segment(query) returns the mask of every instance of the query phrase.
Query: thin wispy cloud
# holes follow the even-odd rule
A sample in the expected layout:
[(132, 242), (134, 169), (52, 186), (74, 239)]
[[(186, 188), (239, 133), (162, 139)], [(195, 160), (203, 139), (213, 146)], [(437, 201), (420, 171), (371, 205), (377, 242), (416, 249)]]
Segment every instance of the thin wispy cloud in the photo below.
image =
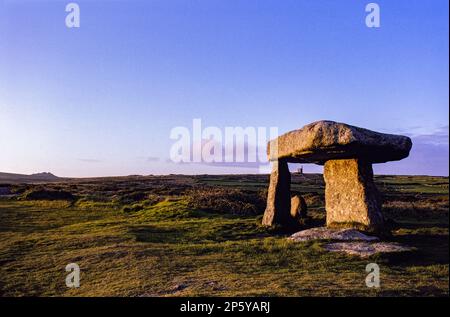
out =
[(386, 164), (377, 164), (375, 167), (376, 172), (380, 174), (411, 174), (432, 175), (449, 176), (449, 125), (442, 125), (424, 133), (420, 126), (415, 132), (413, 128), (409, 133), (401, 132), (403, 134), (409, 136), (412, 140), (413, 145), (409, 157), (401, 161), (395, 162), (390, 162)]
[(101, 163), (102, 161), (98, 159), (84, 158), (79, 158), (78, 161), (88, 163)]
[(431, 133), (427, 134), (424, 134), (410, 135), (414, 142), (415, 141), (421, 143), (427, 144), (442, 145), (448, 145), (449, 143), (449, 128), (448, 126), (444, 126)]
[(412, 139), (417, 141), (421, 143), (436, 144), (449, 144), (449, 125), (445, 125), (432, 128), (420, 127), (421, 126), (410, 127), (407, 129), (398, 129), (396, 133), (402, 134), (408, 136)]
[(160, 158), (159, 157), (155, 157), (149, 156), (151, 157), (147, 157), (146, 160), (148, 162), (156, 162), (160, 161)]

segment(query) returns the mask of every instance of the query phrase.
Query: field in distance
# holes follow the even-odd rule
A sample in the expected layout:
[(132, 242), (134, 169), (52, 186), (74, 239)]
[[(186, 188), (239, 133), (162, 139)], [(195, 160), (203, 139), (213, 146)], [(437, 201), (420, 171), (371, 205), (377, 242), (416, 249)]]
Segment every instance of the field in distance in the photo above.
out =
[[(323, 250), (324, 242), (291, 242), (286, 239), (289, 234), (260, 227), (269, 175), (203, 175), (193, 176), (171, 175), (167, 176), (141, 176), (89, 179), (58, 179), (50, 182), (29, 184), (27, 180), (10, 182), (5, 178), (0, 178), (0, 295), (7, 296), (308, 296), (449, 296), (449, 228), (448, 177), (408, 176), (376, 176), (375, 180), (383, 198), (383, 214), (392, 221), (392, 236), (386, 239), (415, 247), (416, 251), (399, 256), (377, 256), (367, 259)], [(307, 203), (312, 226), (322, 226), (325, 222), (323, 177), (318, 174), (292, 175), (292, 191), (302, 193)], [(381, 288), (366, 288), (366, 265), (371, 262), (379, 264), (381, 272)], [(67, 288), (65, 266), (70, 263), (77, 263), (81, 270), (80, 288)]]

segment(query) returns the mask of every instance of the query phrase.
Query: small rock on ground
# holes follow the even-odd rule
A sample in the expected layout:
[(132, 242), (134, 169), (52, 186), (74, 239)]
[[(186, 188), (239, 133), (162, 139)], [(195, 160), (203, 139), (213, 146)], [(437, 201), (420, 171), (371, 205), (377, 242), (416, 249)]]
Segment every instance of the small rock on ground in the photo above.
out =
[(314, 228), (300, 231), (291, 235), (288, 239), (298, 242), (313, 240), (324, 240), (347, 241), (377, 241), (380, 239), (378, 237), (370, 236), (364, 234), (355, 229), (334, 229), (323, 227), (317, 227), (319, 228)]
[(413, 248), (401, 245), (397, 243), (389, 242), (377, 242), (373, 243), (365, 242), (341, 242), (339, 243), (330, 243), (324, 246), (327, 251), (336, 252), (343, 252), (352, 255), (356, 255), (365, 258), (373, 255), (379, 253), (396, 253), (412, 251), (414, 250)]

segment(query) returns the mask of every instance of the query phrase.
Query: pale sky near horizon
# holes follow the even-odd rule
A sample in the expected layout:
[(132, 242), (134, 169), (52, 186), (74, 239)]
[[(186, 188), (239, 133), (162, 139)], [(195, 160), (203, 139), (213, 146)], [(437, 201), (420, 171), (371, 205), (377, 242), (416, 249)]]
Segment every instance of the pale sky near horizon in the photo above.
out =
[[(0, 0), (0, 172), (24, 173), (51, 172), (59, 176), (92, 176), (181, 173), (187, 174), (254, 173), (259, 171), (252, 165), (226, 166), (222, 164), (176, 164), (168, 161), (170, 149), (174, 142), (169, 137), (173, 127), (182, 126), (192, 129), (193, 119), (200, 118), (204, 127), (278, 127), (280, 134), (312, 122), (324, 119), (344, 122), (377, 131), (411, 136), (414, 144), (410, 157), (402, 161), (375, 165), (375, 173), (449, 175), (449, 89), (448, 0), (349, 1), (329, 0), (225, 0), (73, 1), (80, 5), (80, 28), (67, 28), (65, 6), (71, 1), (16, 1)], [(378, 3), (381, 10), (381, 28), (368, 28), (365, 24), (365, 5), (370, 2)], [(305, 166), (306, 171), (320, 171), (319, 167)]]

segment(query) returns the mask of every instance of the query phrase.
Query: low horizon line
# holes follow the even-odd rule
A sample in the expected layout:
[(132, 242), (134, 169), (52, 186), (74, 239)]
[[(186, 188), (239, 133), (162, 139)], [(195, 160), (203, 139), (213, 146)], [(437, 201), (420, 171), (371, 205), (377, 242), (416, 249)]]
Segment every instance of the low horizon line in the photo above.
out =
[[(139, 177), (164, 176), (199, 176), (208, 175), (212, 176), (245, 175), (270, 175), (270, 172), (266, 173), (219, 173), (215, 174), (207, 173), (187, 174), (181, 173), (155, 174), (137, 174), (115, 175), (91, 176), (58, 176), (51, 172), (38, 172), (30, 174), (17, 173), (13, 172), (0, 172), (0, 174), (11, 174), (21, 176), (29, 176), (27, 177), (35, 176), (41, 174), (50, 174), (58, 178), (63, 179), (85, 179), (100, 178)], [(449, 177), (449, 175), (441, 175), (419, 174), (375, 174), (374, 172), (373, 176), (416, 176), (439, 177)], [(307, 172), (299, 173), (294, 171), (290, 174), (296, 174), (300, 175), (304, 174), (308, 174), (312, 175), (315, 174), (324, 175), (320, 172)]]

